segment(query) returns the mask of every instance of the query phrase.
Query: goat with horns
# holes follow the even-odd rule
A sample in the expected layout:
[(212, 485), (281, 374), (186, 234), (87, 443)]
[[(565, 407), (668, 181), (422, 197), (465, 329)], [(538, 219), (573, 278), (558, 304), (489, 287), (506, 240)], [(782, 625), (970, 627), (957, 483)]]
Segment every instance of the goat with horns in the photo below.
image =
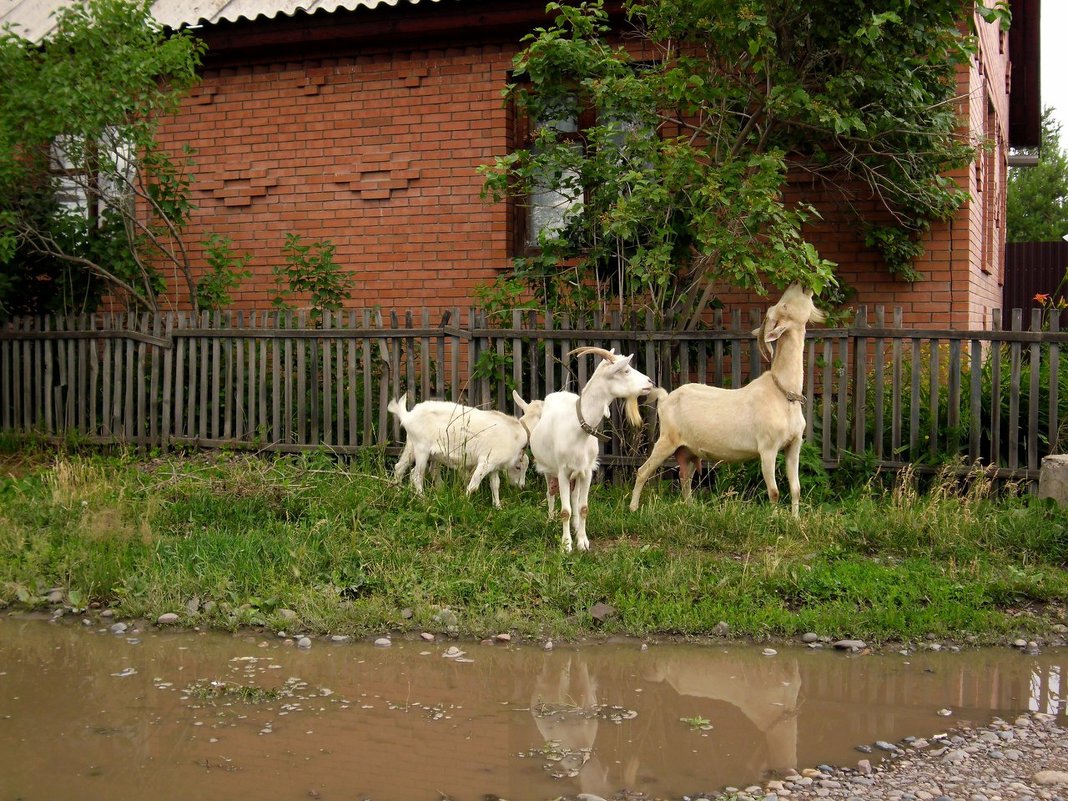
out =
[(642, 489), (655, 470), (672, 454), (676, 455), (684, 500), (690, 501), (692, 474), (702, 459), (734, 463), (759, 457), (771, 502), (778, 502), (779, 492), (774, 475), (778, 451), (785, 450), (785, 470), (791, 494), (791, 513), (799, 517), (799, 457), (805, 429), (803, 382), (803, 359), (806, 324), (825, 320), (824, 315), (813, 303), (812, 291), (795, 284), (787, 288), (779, 302), (769, 308), (763, 325), (754, 332), (762, 354), (771, 361), (769, 370), (739, 389), (726, 389), (693, 383), (685, 384), (670, 392), (656, 388), (649, 398), (658, 404), (659, 436), (648, 459), (638, 470), (629, 509), (637, 510)]
[[(574, 545), (580, 550), (588, 550), (589, 543), (586, 531), (589, 492), (599, 453), (599, 439), (604, 438), (596, 429), (609, 414), (611, 401), (625, 398), (627, 414), (632, 424), (640, 420), (636, 399), (654, 389), (651, 379), (631, 366), (633, 355), (623, 356), (601, 348), (582, 347), (571, 351), (569, 355), (594, 354), (602, 358), (580, 394), (564, 391), (553, 392), (545, 397), (540, 421), (532, 431), (529, 444), (537, 471), (546, 477), (550, 516), (553, 510), (554, 488), (560, 494), (562, 526), (561, 546), (564, 551), (572, 551), (572, 528), (574, 533)], [(521, 408), (526, 408), (520, 397), (514, 396)]]

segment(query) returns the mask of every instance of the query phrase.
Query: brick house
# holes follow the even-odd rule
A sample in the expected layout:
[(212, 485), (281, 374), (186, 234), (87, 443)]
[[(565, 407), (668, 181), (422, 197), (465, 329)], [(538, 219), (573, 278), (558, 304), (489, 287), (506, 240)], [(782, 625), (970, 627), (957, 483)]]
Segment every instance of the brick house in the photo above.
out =
[[(270, 268), (281, 263), (286, 233), (299, 233), (306, 242), (328, 239), (336, 246), (336, 260), (358, 276), (351, 305), (440, 310), (472, 304), (472, 290), (508, 269), (516, 247), (514, 211), (508, 204), (489, 205), (481, 199), (482, 180), (475, 169), (510, 148), (512, 125), (500, 94), (521, 36), (545, 21), (543, 0), (313, 0), (299, 5), (293, 0), (157, 0), (154, 13), (167, 26), (193, 25), (208, 45), (200, 85), (161, 131), (161, 138), (176, 147), (189, 143), (197, 150), (192, 202), (198, 206), (186, 235), (191, 244), (214, 232), (231, 238), (238, 250), (252, 252), (252, 274), (235, 295), (237, 309), (267, 308), (275, 291)], [(952, 221), (931, 231), (919, 269), (928, 279), (913, 285), (892, 279), (828, 201), (810, 197), (825, 214), (811, 235), (823, 256), (837, 262), (842, 278), (857, 291), (856, 304), (902, 306), (907, 325), (989, 328), (992, 309), (1000, 306), (1004, 252), (1005, 183), (1009, 147), (1038, 145), (1038, 0), (1012, 0), (1014, 23), (1009, 33), (982, 24), (978, 55), (959, 76), (962, 114), (974, 136), (995, 142), (995, 147), (955, 177), (972, 197)], [(21, 21), (31, 34), (44, 35), (48, 10), (64, 0), (22, 0), (1, 21)]]

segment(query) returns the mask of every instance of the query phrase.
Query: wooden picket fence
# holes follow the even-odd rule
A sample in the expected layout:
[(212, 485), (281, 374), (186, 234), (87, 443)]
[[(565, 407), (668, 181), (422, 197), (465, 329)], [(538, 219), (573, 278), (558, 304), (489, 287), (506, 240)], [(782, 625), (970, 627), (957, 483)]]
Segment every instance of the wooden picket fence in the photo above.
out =
[[(277, 312), (91, 316), (72, 318), (16, 318), (0, 326), (0, 431), (149, 447), (236, 447), (289, 452), (321, 448), (343, 455), (369, 448), (395, 449), (403, 436), (385, 405), (406, 392), (409, 404), (428, 398), (444, 398), (484, 407), (513, 411), (512, 388), (529, 400), (559, 389), (580, 389), (595, 366), (595, 358), (567, 356), (572, 347), (594, 345), (636, 355), (635, 365), (667, 390), (687, 380), (737, 388), (765, 369), (751, 332), (759, 324), (761, 309), (717, 315), (709, 329), (689, 332), (659, 330), (649, 319), (610, 317), (579, 326), (561, 316), (516, 312), (504, 324), (477, 310), (454, 310), (432, 320), (429, 312), (386, 313), (370, 309), (332, 314), (314, 324), (306, 316)], [(860, 310), (851, 328), (810, 328), (805, 357), (806, 435), (830, 468), (860, 454), (876, 467), (932, 466), (956, 459), (963, 468), (979, 463), (1008, 478), (1036, 480), (1042, 456), (1068, 447), (1068, 333), (1062, 332), (1059, 317), (1032, 311), (1026, 328), (1018, 310), (1009, 330), (911, 330), (902, 328), (900, 313)], [(603, 461), (610, 467), (639, 465), (655, 432), (655, 414), (649, 410), (646, 431), (631, 431), (614, 417)]]

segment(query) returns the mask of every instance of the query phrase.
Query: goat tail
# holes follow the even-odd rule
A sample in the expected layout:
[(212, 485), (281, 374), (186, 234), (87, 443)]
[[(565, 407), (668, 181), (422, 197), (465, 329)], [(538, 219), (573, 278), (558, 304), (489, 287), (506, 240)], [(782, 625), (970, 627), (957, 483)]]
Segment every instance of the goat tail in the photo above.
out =
[(391, 399), (387, 405), (387, 411), (397, 416), (402, 423), (407, 416), (408, 412), (406, 401), (406, 393), (401, 395), (399, 399)]

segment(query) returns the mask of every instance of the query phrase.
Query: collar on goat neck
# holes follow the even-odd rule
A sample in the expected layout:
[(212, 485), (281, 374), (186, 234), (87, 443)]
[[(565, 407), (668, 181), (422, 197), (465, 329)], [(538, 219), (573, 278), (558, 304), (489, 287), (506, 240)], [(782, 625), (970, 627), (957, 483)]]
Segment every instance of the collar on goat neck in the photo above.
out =
[[(787, 389), (776, 374), (776, 366), (786, 359), (792, 360), (796, 357), (800, 367), (804, 335), (802, 327), (799, 338), (794, 331), (788, 331), (784, 336), (775, 352), (769, 371), (773, 382), (776, 387), (790, 403), (798, 403), (804, 406), (806, 401), (804, 395)], [(800, 378), (803, 391), (803, 373)]]
[(794, 403), (798, 403), (804, 406), (806, 401), (804, 395), (786, 389), (781, 383), (773, 371), (769, 371), (773, 382), (778, 390), (784, 395), (788, 402)]
[(589, 435), (594, 437), (603, 442), (607, 442), (611, 439), (609, 435), (600, 432), (586, 421), (583, 415), (581, 407), (582, 401), (582, 394), (580, 393), (576, 402), (576, 411), (579, 424), (583, 431)]

